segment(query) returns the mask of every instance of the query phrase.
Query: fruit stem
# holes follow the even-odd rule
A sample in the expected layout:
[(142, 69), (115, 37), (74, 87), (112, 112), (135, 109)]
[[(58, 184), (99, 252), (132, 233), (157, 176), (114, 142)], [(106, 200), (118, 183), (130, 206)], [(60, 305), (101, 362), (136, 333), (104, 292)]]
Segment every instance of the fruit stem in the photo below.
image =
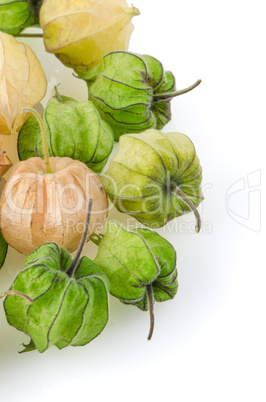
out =
[(129, 13), (132, 14), (133, 17), (141, 14), (140, 13), (139, 9), (137, 9), (137, 8), (133, 6), (133, 5), (132, 3), (131, 8), (129, 8)]
[(23, 33), (21, 34), (12, 35), (15, 37), (19, 37), (24, 38), (22, 37), (29, 38), (43, 38), (43, 34), (31, 34), (27, 33), (29, 34), (24, 33), (23, 35)]
[(189, 199), (181, 189), (173, 183), (171, 184), (174, 188), (174, 193), (180, 198), (184, 201), (194, 214), (197, 222), (195, 229), (197, 233), (200, 231), (201, 227), (201, 218), (199, 213), (193, 202)]
[(79, 247), (76, 254), (69, 267), (67, 271), (67, 274), (70, 276), (74, 276), (75, 270), (76, 270), (76, 266), (78, 262), (85, 243), (86, 242), (89, 226), (91, 214), (92, 207), (93, 201), (92, 199), (89, 199), (88, 207), (87, 209), (85, 221), (85, 225), (82, 237), (80, 242)]
[(102, 234), (98, 234), (94, 233), (94, 234), (90, 236), (90, 240), (96, 245), (99, 246), (101, 241), (104, 237), (104, 235)]
[(178, 91), (159, 94), (154, 94), (153, 97), (155, 102), (158, 101), (165, 101), (169, 100), (174, 97), (177, 96), (184, 94), (190, 91), (198, 86), (202, 81), (201, 79), (200, 79), (195, 82), (195, 83), (188, 87), (182, 90), (180, 90)]
[(49, 174), (53, 174), (49, 159), (49, 154), (46, 135), (45, 129), (42, 118), (41, 117), (38, 112), (35, 109), (28, 107), (24, 108), (23, 108), (22, 112), (26, 113), (30, 113), (33, 115), (34, 115), (38, 122), (41, 130), (43, 141), (44, 158), (46, 167), (45, 172), (45, 173)]
[(60, 101), (62, 101), (62, 98), (59, 92), (58, 91), (58, 87), (59, 83), (58, 85), (54, 86), (54, 90), (55, 94), (54, 97), (55, 97)]
[(151, 340), (153, 334), (154, 328), (154, 324), (155, 320), (154, 315), (154, 298), (153, 289), (151, 284), (150, 284), (146, 286), (147, 292), (147, 293), (149, 305), (150, 321), (150, 326), (149, 333), (147, 339), (148, 341)]
[(10, 295), (22, 297), (23, 298), (30, 303), (34, 302), (33, 301), (32, 299), (25, 294), (18, 291), (12, 290), (7, 290), (9, 291), (0, 292), (0, 298), (5, 297)]

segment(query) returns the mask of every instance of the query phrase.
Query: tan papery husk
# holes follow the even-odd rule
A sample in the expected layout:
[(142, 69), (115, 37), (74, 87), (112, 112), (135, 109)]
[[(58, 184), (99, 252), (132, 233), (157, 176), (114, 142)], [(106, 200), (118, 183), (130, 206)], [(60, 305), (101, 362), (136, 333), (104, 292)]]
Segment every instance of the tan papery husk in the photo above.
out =
[(13, 248), (26, 255), (33, 251), (37, 246), (47, 242), (53, 241), (70, 252), (78, 248), (84, 228), (86, 216), (86, 212), (89, 199), (93, 200), (87, 241), (90, 235), (102, 232), (108, 211), (108, 202), (105, 190), (98, 176), (82, 162), (68, 158), (50, 157), (50, 164), (54, 174), (45, 174), (45, 162), (38, 157), (34, 157), (15, 165), (12, 169), (11, 175), (3, 191), (0, 202), (0, 225), (4, 238)]
[[(6, 153), (2, 146), (1, 141), (1, 137), (0, 139), (0, 181), (2, 177), (8, 170), (9, 170), (12, 165), (12, 163), (6, 154)], [(1, 196), (1, 192), (0, 194)]]
[(19, 42), (11, 35), (0, 32), (0, 121), (0, 134), (8, 134), (17, 133), (30, 114), (23, 114), (21, 110), (25, 107), (31, 107), (38, 103), (45, 95), (47, 87), (47, 83), (45, 75), (40, 62), (35, 54), (29, 46), (23, 42)]

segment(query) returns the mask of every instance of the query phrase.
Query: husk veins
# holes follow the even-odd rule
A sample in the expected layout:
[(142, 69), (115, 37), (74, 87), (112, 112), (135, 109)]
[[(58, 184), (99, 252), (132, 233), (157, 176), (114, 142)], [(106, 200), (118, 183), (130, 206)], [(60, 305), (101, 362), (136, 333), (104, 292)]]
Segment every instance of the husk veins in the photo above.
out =
[[(101, 119), (99, 114), (92, 102), (88, 101), (83, 101), (79, 102), (72, 98), (60, 95), (56, 88), (56, 93), (49, 101), (43, 113), (43, 121), (48, 139), (48, 146), (49, 156), (69, 157), (75, 160), (78, 160), (86, 164), (88, 168), (98, 173), (103, 169), (113, 148), (113, 133), (109, 125)], [(41, 133), (39, 125), (34, 117), (30, 117), (25, 123), (19, 133), (18, 140), (18, 152), (20, 160), (25, 160), (35, 156), (43, 158), (43, 145)]]
[(106, 55), (100, 65), (88, 70), (85, 74), (77, 71), (78, 75), (87, 82), (89, 93), (89, 98), (95, 105), (99, 111), (102, 118), (108, 122), (114, 131), (115, 140), (118, 140), (120, 136), (126, 133), (139, 133), (151, 128), (161, 129), (171, 120), (171, 113), (170, 102), (173, 97), (189, 91), (197, 86), (201, 81), (199, 80), (189, 88), (181, 91), (176, 91), (174, 75), (169, 71), (165, 71), (161, 63), (153, 57), (146, 55), (141, 55), (123, 51), (114, 51)]
[(152, 335), (154, 323), (153, 306), (153, 301), (160, 302), (173, 299), (177, 291), (178, 286), (176, 264), (176, 252), (170, 243), (158, 234), (147, 229), (140, 229), (140, 228), (129, 230), (114, 221), (110, 221), (107, 226), (104, 238), (100, 241), (97, 255), (95, 261), (100, 268), (108, 278), (110, 283), (110, 293), (126, 304), (136, 305), (140, 309), (144, 311), (150, 311), (150, 330), (148, 340)]
[(40, 352), (44, 352), (53, 345), (61, 349), (69, 345), (76, 346), (85, 345), (101, 333), (108, 321), (108, 282), (105, 276), (96, 264), (86, 256), (79, 258), (87, 233), (92, 202), (90, 202), (87, 214), (86, 227), (76, 258), (72, 259), (71, 255), (64, 249), (52, 242), (39, 246), (26, 258), (24, 266), (15, 279), (4, 302), (5, 313), (9, 324), (30, 336), (31, 340), (23, 351), (28, 351), (36, 349)]

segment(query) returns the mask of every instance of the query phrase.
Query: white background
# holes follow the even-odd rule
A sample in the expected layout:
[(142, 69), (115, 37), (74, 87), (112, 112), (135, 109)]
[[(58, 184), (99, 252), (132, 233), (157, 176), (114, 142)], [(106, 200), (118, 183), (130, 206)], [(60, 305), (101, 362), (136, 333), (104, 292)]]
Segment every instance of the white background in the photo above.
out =
[[(0, 401), (32, 402), (85, 400), (144, 401), (177, 400), (181, 402), (254, 402), (265, 402), (266, 350), (265, 232), (264, 209), (265, 197), (263, 183), (265, 179), (265, 100), (266, 88), (265, 37), (265, 5), (263, 1), (227, 0), (218, 3), (210, 0), (163, 1), (135, 0), (134, 4), (142, 13), (133, 20), (135, 27), (130, 44), (130, 51), (155, 56), (175, 75), (178, 90), (201, 78), (203, 82), (197, 89), (172, 101), (172, 120), (162, 131), (179, 131), (187, 134), (193, 140), (203, 168), (203, 186), (205, 199), (200, 208), (204, 228), (200, 234), (193, 233), (194, 219), (192, 214), (177, 219), (174, 225), (159, 230), (175, 247), (178, 254), (179, 290), (174, 300), (155, 305), (156, 320), (154, 336), (150, 343), (146, 341), (149, 324), (148, 314), (110, 298), (110, 321), (102, 334), (87, 346), (78, 348), (69, 347), (61, 351), (53, 347), (43, 354), (36, 352), (19, 355), (18, 351), (29, 338), (7, 325), (1, 301), (0, 310)], [(45, 53), (41, 39), (28, 39), (29, 43), (41, 61), (49, 82), (48, 91), (43, 106), (52, 94), (53, 86), (61, 81), (60, 92), (80, 99), (87, 99), (86, 85), (72, 76), (72, 70), (64, 67), (54, 56)], [(23, 266), (24, 257), (10, 248), (5, 264), (0, 273), (0, 291), (8, 288), (19, 268)], [(98, 249), (92, 244), (87, 244), (83, 252), (93, 259)], [(112, 210), (109, 217), (125, 222), (127, 217)], [(10, 151), (15, 142), (15, 138), (8, 140), (7, 147)]]

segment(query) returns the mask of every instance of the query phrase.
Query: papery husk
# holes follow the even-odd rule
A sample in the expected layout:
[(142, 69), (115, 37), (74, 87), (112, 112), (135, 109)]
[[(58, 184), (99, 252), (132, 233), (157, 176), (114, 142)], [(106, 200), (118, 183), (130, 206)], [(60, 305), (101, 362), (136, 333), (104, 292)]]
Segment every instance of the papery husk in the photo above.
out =
[(38, 23), (38, 4), (36, 7), (36, 1), (28, 0), (2, 0), (0, 3), (0, 30), (9, 34), (14, 35), (18, 34), (27, 27), (32, 26)]
[[(4, 302), (4, 308), (7, 320), (10, 325), (30, 336), (31, 340), (22, 352), (27, 352), (37, 349), (41, 354), (53, 345), (60, 349), (70, 346), (84, 346), (100, 334), (106, 325), (109, 317), (108, 300), (108, 280), (97, 265), (91, 260), (85, 256), (75, 261), (65, 249), (59, 247), (52, 241), (39, 247), (25, 259), (25, 263), (16, 277), (10, 289), (0, 295), (7, 296)], [(74, 262), (74, 273), (71, 266)]]
[[(12, 163), (6, 154), (6, 153), (2, 145), (1, 139), (1, 135), (0, 137), (0, 178), (9, 170), (12, 165)], [(1, 196), (1, 191), (0, 194)]]
[(142, 133), (132, 134), (126, 134), (120, 137), (118, 150), (116, 154), (111, 160), (107, 170), (101, 177), (107, 193), (113, 203), (118, 210), (131, 216), (147, 227), (154, 228), (160, 228), (175, 218), (193, 211), (197, 221), (196, 231), (200, 231), (201, 221), (197, 208), (204, 199), (201, 186), (202, 178), (202, 169), (194, 145), (188, 136), (182, 133), (176, 132), (163, 133), (158, 130), (150, 129)]
[(0, 86), (1, 90), (0, 95), (0, 134), (8, 134), (17, 133), (29, 116), (29, 114), (22, 114), (23, 107), (30, 107), (38, 103), (44, 96), (46, 92), (47, 84), (45, 74), (39, 61), (35, 54), (27, 44), (17, 41), (13, 36), (0, 32)]
[(105, 55), (101, 64), (97, 65), (84, 73), (76, 70), (78, 76), (86, 81), (89, 92), (89, 100), (93, 102), (102, 117), (111, 127), (113, 131), (115, 140), (118, 141), (121, 135), (131, 133), (140, 133), (152, 128), (161, 129), (171, 120), (171, 100), (175, 97), (190, 91), (200, 84), (201, 80), (197, 80), (193, 85), (181, 90), (176, 90), (174, 75), (169, 71), (165, 71), (161, 62), (152, 56), (144, 55), (123, 51), (114, 51)]
[(152, 337), (154, 326), (154, 302), (162, 302), (173, 299), (177, 292), (178, 287), (176, 263), (176, 252), (173, 246), (165, 239), (157, 233), (150, 230), (141, 228), (129, 229), (113, 221), (109, 221), (106, 227), (105, 235), (100, 242), (98, 252), (95, 259), (96, 263), (107, 277), (110, 283), (110, 293), (115, 297), (119, 298), (123, 303), (137, 306), (141, 311), (150, 311), (150, 328), (148, 340)]
[(108, 212), (108, 203), (106, 193), (98, 176), (83, 163), (79, 161), (75, 161), (70, 158), (51, 157), (49, 161), (54, 174), (45, 174), (45, 162), (40, 158), (34, 157), (15, 165), (8, 181), (3, 191), (0, 202), (0, 225), (4, 238), (13, 248), (26, 255), (33, 251), (37, 246), (50, 241), (55, 242), (60, 246), (71, 252), (78, 248), (83, 232), (86, 215), (88, 200), (92, 199), (93, 203), (87, 240), (92, 234), (101, 232)]
[(92, 67), (100, 62), (104, 55), (114, 50), (127, 50), (131, 34), (133, 30), (132, 17), (139, 14), (139, 10), (134, 7), (128, 7), (126, 0), (97, 0), (93, 1), (87, 0), (77, 0), (73, 1), (65, 0), (44, 0), (40, 12), (40, 24), (44, 32), (44, 43), (47, 51), (53, 53), (60, 59), (62, 63), (69, 67), (74, 67), (81, 70)]
[(5, 153), (1, 153), (1, 150), (0, 152), (0, 178), (11, 168), (12, 164), (12, 163)]
[[(98, 174), (102, 171), (108, 160), (109, 156), (112, 151), (114, 141), (112, 129), (105, 121), (101, 119), (98, 111), (91, 101), (81, 101), (79, 102), (72, 98), (59, 94), (56, 87), (54, 96), (50, 98), (43, 113), (43, 119), (46, 135), (49, 156), (71, 157), (73, 159), (83, 162), (92, 170)], [(31, 116), (25, 123), (19, 133), (17, 144), (18, 154), (20, 160), (25, 160), (31, 157), (44, 157), (42, 136), (39, 124), (35, 117)]]
[(6, 182), (5, 178), (1, 178), (0, 183), (0, 198), (1, 196), (1, 195), (5, 186)]

